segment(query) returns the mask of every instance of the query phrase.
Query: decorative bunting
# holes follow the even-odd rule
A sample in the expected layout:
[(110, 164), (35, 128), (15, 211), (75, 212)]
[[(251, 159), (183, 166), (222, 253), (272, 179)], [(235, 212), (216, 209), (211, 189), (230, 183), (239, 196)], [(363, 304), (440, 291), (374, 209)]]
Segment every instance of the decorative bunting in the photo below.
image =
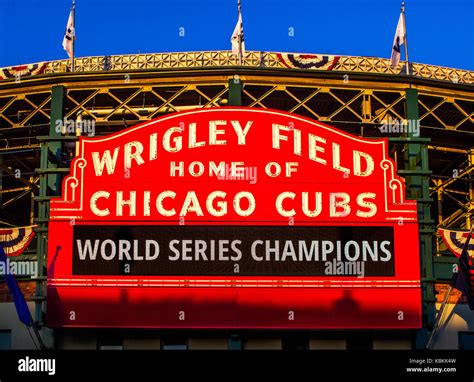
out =
[(14, 78), (18, 75), (22, 77), (26, 76), (30, 76), (42, 74), (45, 70), (48, 62), (42, 62), (40, 63), (31, 64), (9, 67), (0, 69), (0, 79), (5, 79)]
[(341, 56), (320, 55), (304, 54), (297, 54), (277, 53), (278, 58), (281, 63), (286, 67), (291, 68), (306, 69), (325, 70), (332, 70), (337, 63)]
[(460, 259), (458, 263), (459, 269), (459, 273), (454, 275), (451, 282), (454, 287), (462, 292), (466, 296), (470, 309), (474, 309), (474, 234), (471, 234), (471, 238), (468, 245), (467, 252), (468, 257), (466, 258), (462, 253), (464, 245), (469, 234), (467, 231), (457, 231), (442, 229), (438, 229), (439, 232), (443, 240), (454, 255)]
[[(449, 249), (455, 256), (459, 258), (462, 252), (463, 246), (467, 237), (469, 233), (468, 231), (459, 231), (443, 229), (439, 228), (441, 229), (438, 230), (443, 240)], [(474, 233), (471, 237), (470, 242), (468, 246), (468, 254), (470, 258), (474, 258)]]
[(28, 226), (26, 227), (19, 227), (3, 229), (0, 229), (0, 242), (7, 256), (18, 256), (27, 248), (35, 234), (33, 230), (34, 226)]

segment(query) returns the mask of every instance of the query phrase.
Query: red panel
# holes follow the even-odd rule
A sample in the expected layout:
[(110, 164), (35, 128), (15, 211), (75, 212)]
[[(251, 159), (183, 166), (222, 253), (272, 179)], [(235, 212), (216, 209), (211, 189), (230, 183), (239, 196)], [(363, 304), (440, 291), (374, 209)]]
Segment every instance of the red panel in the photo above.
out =
[[(404, 200), (404, 181), (396, 176), (396, 166), (388, 156), (387, 141), (357, 138), (315, 121), (277, 111), (246, 108), (218, 108), (175, 114), (142, 124), (104, 138), (81, 138), (79, 154), (71, 166), (71, 175), (63, 182), (63, 199), (52, 201), (48, 244), (48, 326), (55, 327), (254, 328), (416, 328), (421, 326), (421, 301), (416, 202)], [(120, 274), (113, 276), (73, 275), (73, 230), (75, 225), (133, 225), (240, 225), (379, 226), (394, 227), (394, 276), (274, 276), (135, 276)], [(248, 179), (224, 179), (208, 174), (210, 162), (244, 162)], [(206, 197), (215, 190), (227, 193), (227, 213), (216, 217), (206, 206)], [(313, 217), (304, 214), (302, 208), (302, 192), (321, 193), (321, 212)], [(233, 196), (245, 190), (255, 199), (255, 210), (246, 217), (234, 209)], [(331, 193), (347, 193), (351, 210), (344, 216), (331, 215)], [(116, 198), (119, 191), (128, 199), (132, 190), (136, 192), (136, 212), (131, 214), (128, 206), (123, 207), (122, 216), (117, 215)], [(94, 154), (98, 165), (107, 149), (112, 157), (117, 152), (115, 166), (99, 175), (94, 167)], [(186, 194), (195, 191), (203, 216), (190, 210), (180, 213)], [(165, 191), (173, 191), (177, 196), (163, 200), (163, 207), (177, 212), (172, 216), (164, 216), (155, 205), (156, 196)], [(277, 196), (284, 192), (295, 193), (294, 200), (287, 197), (282, 205), (285, 211), (295, 210), (295, 215), (289, 218), (276, 207)], [(186, 167), (193, 161), (202, 162), (206, 170), (202, 176), (191, 176)], [(168, 153), (162, 142), (168, 138), (182, 140), (182, 149)], [(270, 161), (282, 165), (282, 174), (272, 178), (264, 171)], [(185, 162), (184, 176), (170, 176), (170, 162)], [(125, 147), (131, 147), (131, 167), (125, 167)], [(286, 162), (295, 162), (296, 172), (285, 175)], [(362, 194), (377, 210), (374, 214), (360, 199)], [(150, 194), (150, 210), (144, 209), (145, 190)], [(250, 121), (251, 125), (246, 134), (237, 134), (238, 126), (245, 127)], [(100, 190), (110, 196), (100, 195), (93, 208), (91, 202)], [(309, 209), (315, 208), (315, 198), (309, 198)], [(252, 178), (250, 169), (256, 168), (257, 178)], [(213, 139), (226, 144), (211, 145)], [(102, 217), (96, 214), (107, 210), (108, 214)], [(172, 127), (181, 129), (167, 135)], [(209, 121), (219, 121), (215, 129)], [(275, 124), (287, 127), (276, 130)], [(317, 145), (311, 149), (310, 139)], [(373, 160), (373, 169), (366, 165)], [(152, 149), (156, 142), (157, 154)]]
[(418, 288), (374, 288), (368, 289), (340, 288), (162, 288), (74, 287), (51, 287), (47, 290), (50, 297), (48, 308), (48, 325), (70, 327), (120, 327), (205, 328), (370, 328), (410, 328), (419, 327), (421, 311), (420, 304), (421, 294)]

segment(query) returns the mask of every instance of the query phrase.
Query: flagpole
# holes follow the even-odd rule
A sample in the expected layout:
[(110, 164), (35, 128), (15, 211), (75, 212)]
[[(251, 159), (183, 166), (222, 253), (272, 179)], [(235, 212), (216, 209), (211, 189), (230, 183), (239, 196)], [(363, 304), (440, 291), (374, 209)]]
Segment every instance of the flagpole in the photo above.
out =
[(28, 308), (29, 317), (30, 315), (31, 325), (32, 327), (39, 344), (41, 350), (46, 350), (47, 348), (42, 338), (34, 320)]
[(444, 313), (444, 310), (452, 290), (452, 286), (450, 285), (447, 292), (446, 291), (445, 297), (443, 301), (437, 316), (431, 333), (428, 342), (426, 346), (427, 349), (430, 349), (430, 347), (436, 333), (438, 332), (439, 324)]
[[(433, 326), (433, 329), (430, 335), (426, 348), (429, 349), (436, 333), (438, 330), (440, 321), (442, 316), (443, 316), (445, 307), (447, 303), (449, 297), (453, 288), (450, 282), (450, 285), (444, 299), (437, 316), (435, 322)], [(463, 247), (462, 251), (461, 256), (465, 249), (466, 251), (469, 244), (470, 240), (470, 239), (474, 231), (474, 226), (472, 226), (469, 232)]]
[(405, 2), (402, 2), (401, 9), (402, 16), (403, 20), (404, 32), (405, 30), (404, 37), (404, 42), (405, 56), (405, 60), (406, 74), (408, 75), (412, 74), (410, 72), (410, 68), (408, 52), (407, 36), (407, 32), (405, 16)]
[(76, 0), (73, 0), (72, 4), (72, 8), (71, 10), (72, 14), (73, 26), (74, 26), (72, 40), (72, 56), (71, 60), (72, 60), (71, 68), (72, 72), (75, 72), (75, 41), (76, 37), (75, 26), (75, 10)]
[[(242, 64), (242, 40), (243, 22), (244, 21), (241, 21), (240, 26), (241, 29), (238, 37), (239, 49), (239, 55), (238, 60), (240, 67)], [(241, 0), (238, 0), (238, 16), (239, 20), (242, 20), (241, 11)]]

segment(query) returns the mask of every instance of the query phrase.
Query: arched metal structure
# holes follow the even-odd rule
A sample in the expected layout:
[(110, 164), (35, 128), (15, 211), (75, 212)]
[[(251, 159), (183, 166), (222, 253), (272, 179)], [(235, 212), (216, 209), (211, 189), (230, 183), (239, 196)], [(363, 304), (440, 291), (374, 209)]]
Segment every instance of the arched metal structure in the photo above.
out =
[[(0, 225), (5, 226), (21, 226), (37, 223), (37, 249), (28, 251), (22, 258), (37, 260), (41, 271), (36, 283), (37, 321), (41, 324), (43, 319), (45, 246), (47, 238), (48, 200), (60, 193), (60, 182), (74, 154), (74, 143), (77, 139), (77, 132), (58, 129), (58, 121), (82, 120), (85, 126), (94, 126), (94, 134), (103, 135), (167, 113), (196, 108), (218, 107), (230, 104), (284, 110), (329, 123), (338, 128), (363, 137), (389, 136), (392, 154), (398, 163), (401, 176), (405, 177), (409, 196), (418, 200), (419, 209), (424, 315), (424, 328), (419, 334), (419, 344), (423, 343), (434, 319), (435, 285), (449, 279), (454, 257), (449, 254), (435, 232), (438, 227), (464, 229), (471, 228), (474, 205), (473, 173), (474, 162), (474, 72), (412, 63), (410, 76), (401, 72), (403, 65), (392, 69), (388, 60), (364, 57), (338, 57), (331, 70), (288, 68), (281, 59), (283, 53), (247, 52), (242, 65), (228, 51), (212, 52), (169, 53), (77, 58), (75, 73), (69, 72), (70, 61), (64, 60), (31, 65), (39, 74), (22, 75), (18, 68), (0, 68), (4, 79), (0, 81)], [(392, 121), (407, 121), (421, 130), (401, 131), (383, 131)]]

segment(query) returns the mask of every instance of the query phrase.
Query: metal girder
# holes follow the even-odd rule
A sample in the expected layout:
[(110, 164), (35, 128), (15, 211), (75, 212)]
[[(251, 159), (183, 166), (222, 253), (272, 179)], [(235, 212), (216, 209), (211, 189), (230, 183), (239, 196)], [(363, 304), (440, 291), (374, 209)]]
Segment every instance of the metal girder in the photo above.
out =
[(446, 152), (458, 153), (463, 154), (468, 154), (468, 150), (456, 149), (458, 148), (444, 147), (439, 146), (427, 145), (428, 149), (431, 150)]
[[(8, 100), (0, 109), (0, 117), (10, 125), (9, 127), (22, 127), (27, 125), (37, 114), (41, 114), (44, 120), (49, 120), (49, 111), (47, 107), (50, 103), (51, 99), (50, 91), (46, 91), (43, 89), (36, 91), (32, 91), (29, 89), (25, 92), (20, 92), (4, 96), (0, 95), (0, 102), (6, 97)], [(16, 113), (17, 122), (15, 122), (5, 114), (8, 112), (11, 113)], [(32, 102), (31, 97), (39, 98), (39, 102)], [(25, 116), (21, 118), (22, 114)]]
[[(297, 103), (289, 107), (287, 111), (298, 113), (298, 109), (303, 108), (313, 116), (319, 120), (332, 121), (342, 121), (344, 118), (338, 117), (342, 111), (348, 110), (359, 122), (382, 123), (383, 115), (371, 115), (376, 103), (384, 109), (385, 116), (389, 111), (394, 118), (404, 119), (401, 113), (394, 108), (398, 106), (401, 108), (405, 98), (404, 92), (398, 91), (382, 90), (375, 92), (370, 89), (358, 88), (353, 85), (349, 87), (346, 85), (335, 85), (331, 86), (323, 85), (294, 85), (290, 83), (284, 85), (277, 81), (279, 85), (263, 84), (259, 84), (253, 80), (247, 83), (242, 92), (252, 101), (245, 106), (268, 108), (272, 108), (272, 99), (268, 97), (277, 92), (287, 95)], [(336, 106), (330, 113), (324, 114), (320, 111), (309, 105), (310, 100), (317, 102), (320, 95), (329, 95)], [(311, 93), (302, 99), (299, 98), (289, 89), (290, 87), (305, 90), (311, 90)], [(356, 93), (347, 99), (342, 99), (336, 92), (347, 90)], [(399, 95), (394, 101), (384, 100), (387, 95), (390, 99), (395, 94)], [(351, 105), (360, 100), (363, 96), (363, 102), (355, 108)], [(255, 94), (255, 92), (260, 92), (263, 86), (267, 89), (261, 94)]]
[(330, 121), (331, 120), (344, 109), (347, 109), (359, 119), (362, 121), (364, 119), (362, 115), (362, 109), (359, 114), (352, 109), (349, 105), (362, 96), (364, 92), (362, 91), (361, 91), (349, 100), (349, 101), (345, 102), (341, 100), (341, 99), (331, 92), (328, 93), (341, 104), (341, 106), (327, 117)]
[[(428, 173), (429, 168), (426, 144), (422, 146), (422, 142), (416, 141), (411, 142), (407, 141), (406, 146), (403, 152), (405, 170), (407, 170), (406, 183), (406, 191), (408, 197), (419, 201), (429, 199), (429, 183), (427, 178), (423, 174)], [(433, 280), (434, 274), (432, 243), (431, 208), (430, 204), (424, 203), (418, 203), (417, 208), (420, 233), (420, 264), (421, 278), (427, 280)], [(422, 296), (423, 312), (422, 317), (423, 327), (417, 333), (416, 348), (423, 348), (426, 344), (428, 331), (431, 330), (435, 319), (435, 306), (434, 287), (432, 283), (428, 281), (422, 281)], [(408, 120), (419, 120), (418, 92), (417, 89), (406, 88), (405, 118)], [(412, 131), (407, 131), (407, 138), (416, 137)]]
[[(463, 160), (462, 164), (467, 166), (455, 177), (442, 177), (434, 175), (431, 179), (434, 185), (430, 190), (430, 195), (437, 194), (438, 216), (438, 223), (436, 228), (469, 229), (472, 223), (472, 214), (474, 210), (474, 194), (472, 180), (472, 170), (474, 167), (474, 158), (472, 155), (472, 150), (462, 150), (446, 147), (431, 147), (434, 150), (466, 155), (466, 160)], [(444, 216), (445, 204), (445, 198), (450, 201), (458, 208), (452, 211), (452, 205), (448, 216)], [(440, 252), (440, 248), (445, 247), (442, 239), (437, 234), (436, 239), (437, 252)], [(458, 199), (455, 195), (461, 196), (465, 201)], [(452, 189), (455, 185), (460, 189)], [(458, 182), (461, 180), (465, 182)]]
[[(79, 113), (86, 115), (98, 123), (114, 122), (113, 118), (119, 116), (122, 120), (124, 115), (128, 115), (131, 120), (145, 121), (153, 118), (159, 113), (167, 113), (181, 110), (185, 108), (194, 108), (219, 106), (223, 96), (227, 91), (228, 86), (224, 84), (204, 84), (195, 86), (190, 84), (146, 85), (148, 86), (123, 84), (119, 86), (104, 86), (99, 89), (83, 89), (89, 92), (88, 96), (77, 99), (76, 92), (81, 89), (76, 89), (67, 93), (67, 100), (72, 102), (75, 106), (66, 112), (66, 118), (71, 119)], [(197, 98), (193, 103), (189, 102), (188, 92), (192, 92), (197, 97), (205, 101), (200, 105)], [(109, 97), (105, 104), (103, 98), (99, 106), (95, 101), (95, 97), (99, 95)], [(136, 101), (139, 96), (144, 96), (142, 106), (136, 106)], [(122, 96), (117, 93), (122, 90), (126, 91), (126, 95)], [(207, 93), (209, 86), (213, 88), (212, 94)], [(185, 97), (188, 105), (181, 106)], [(146, 102), (147, 95), (154, 100)], [(161, 103), (155, 104), (157, 99)], [(218, 89), (216, 93), (215, 89), (216, 85)]]
[[(169, 111), (177, 111), (172, 104), (172, 102), (185, 92), (187, 89), (187, 85), (185, 85), (179, 90), (175, 93), (169, 98), (167, 100), (160, 96), (160, 98), (162, 98), (164, 102), (160, 107), (167, 107), (168, 105), (173, 109)], [(159, 108), (154, 112), (152, 112), (149, 116), (150, 119), (155, 117), (158, 112)], [(157, 95), (157, 93), (153, 91), (153, 94)]]
[(263, 108), (267, 108), (266, 107), (262, 102), (262, 101), (275, 91), (280, 91), (279, 86), (274, 85), (276, 86), (271, 86), (264, 94), (258, 97), (255, 97), (251, 94), (244, 88), (242, 91), (254, 101), (247, 106), (251, 107), (255, 107), (257, 105), (258, 105)]
[(20, 182), (30, 187), (39, 187), (34, 183), (33, 183), (26, 179), (21, 176), (17, 177), (15, 171), (11, 170), (8, 166), (5, 165), (0, 163), (0, 169), (12, 176)]
[(452, 195), (449, 193), (445, 193), (445, 195), (453, 201), (463, 210), (467, 212), (469, 212), (469, 202), (466, 204), (460, 201)]
[(453, 177), (442, 183), (438, 185), (434, 188), (434, 192), (435, 192), (440, 189), (441, 190), (443, 190), (455, 182), (467, 176), (473, 171), (474, 167), (474, 165), (470, 165), (470, 166), (463, 170), (455, 177)]
[(446, 218), (439, 224), (438, 224), (436, 228), (447, 228), (454, 227), (458, 226), (460, 219), (464, 219), (466, 214), (461, 210), (457, 209), (459, 210), (454, 211), (451, 215)]
[[(401, 120), (403, 120), (404, 119), (402, 115), (401, 115), (393, 109), (398, 103), (406, 101), (405, 100), (405, 95), (402, 93), (400, 93), (400, 97), (398, 98), (390, 104), (386, 104), (381, 98), (382, 97), (378, 97), (374, 94), (371, 94), (372, 98), (373, 97), (384, 106), (385, 110), (385, 112), (392, 112), (395, 116)], [(373, 120), (374, 122), (375, 118), (375, 116)]]
[[(474, 130), (474, 114), (472, 111), (468, 111), (469, 106), (465, 106), (474, 101), (474, 97), (457, 96), (452, 94), (434, 94), (425, 92), (427, 93), (422, 93), (424, 99), (419, 99), (419, 104), (424, 110), (420, 117), (420, 123), (424, 125), (424, 120), (431, 116), (437, 122), (437, 126), (432, 127), (440, 127), (451, 130), (457, 130), (465, 123)], [(450, 125), (446, 120), (448, 114), (453, 121)], [(430, 106), (426, 103), (429, 99), (434, 104)], [(462, 102), (466, 104), (463, 108), (460, 103)]]
[[(450, 193), (467, 196), (470, 194), (467, 192), (457, 190), (449, 189), (443, 189), (443, 192)], [(434, 189), (436, 188), (434, 187), (430, 187), (430, 191), (435, 191), (433, 192), (431, 192), (430, 195), (435, 194), (433, 193), (439, 190)]]
[(0, 195), (13, 192), (19, 192), (21, 193), (17, 195), (0, 204), (0, 209), (2, 210), (9, 205), (12, 204), (25, 196), (29, 194), (34, 193), (34, 189), (38, 188), (37, 184), (40, 178), (39, 176), (38, 176), (34, 178), (30, 177), (30, 182), (29, 180), (30, 185), (24, 187), (5, 189), (0, 189)]
[(319, 89), (316, 89), (310, 94), (302, 100), (301, 100), (295, 96), (287, 89), (285, 89), (285, 92), (289, 95), (296, 101), (298, 102), (297, 105), (290, 109), (289, 112), (292, 113), (296, 111), (299, 107), (303, 107), (318, 118), (318, 115), (310, 108), (306, 105), (306, 103), (318, 94), (321, 90), (321, 88), (317, 88)]
[(22, 192), (14, 197), (3, 203), (0, 207), (0, 209), (4, 209), (4, 208), (20, 199), (25, 196), (31, 193), (31, 188), (28, 188)]
[(27, 190), (31, 190), (31, 187), (19, 187), (19, 188), (1, 189), (0, 190), (0, 194), (2, 194), (21, 191)]
[(81, 110), (85, 113), (89, 115), (91, 117), (93, 117), (89, 110), (88, 109), (84, 107), (84, 105), (95, 97), (101, 91), (99, 87), (98, 89), (96, 89), (89, 95), (83, 100), (79, 102), (74, 99), (75, 98), (70, 96), (70, 94), (67, 94), (67, 99), (72, 101), (72, 102), (76, 104), (76, 106), (67, 113), (65, 115), (66, 118), (69, 118), (74, 115), (77, 111)]
[[(383, 108), (383, 114), (390, 113), (394, 118), (403, 119), (402, 105), (405, 96), (402, 88), (398, 84), (387, 82), (371, 82), (351, 77), (350, 82), (346, 83), (340, 79), (316, 80), (304, 77), (287, 76), (285, 72), (274, 71), (273, 76), (239, 76), (246, 85), (242, 92), (251, 100), (249, 106), (272, 108), (272, 101), (267, 97), (277, 91), (297, 103), (290, 106), (288, 111), (297, 112), (300, 107), (315, 117), (328, 121), (343, 121), (344, 117), (337, 117), (345, 110), (349, 111), (358, 122), (380, 123), (381, 116), (372, 112), (379, 108)], [(143, 121), (153, 118), (160, 113), (176, 111), (192, 91), (205, 99), (204, 108), (219, 104), (217, 100), (225, 93), (228, 86), (227, 77), (218, 77), (206, 76), (200, 81), (197, 76), (172, 78), (174, 74), (168, 73), (169, 80), (154, 80), (149, 77), (137, 80), (138, 72), (134, 74), (133, 81), (125, 82), (123, 76), (118, 80), (100, 80), (97, 86), (91, 86), (91, 81), (104, 75), (100, 73), (90, 74), (84, 82), (76, 81), (71, 85), (67, 93), (67, 101), (74, 105), (65, 110), (65, 118), (74, 118), (80, 112), (98, 122), (114, 121), (113, 117), (126, 112), (136, 120)], [(432, 117), (427, 125), (449, 129), (457, 129), (462, 126), (463, 132), (470, 123), (474, 128), (474, 115), (467, 104), (474, 102), (474, 97), (467, 92), (454, 93), (441, 87), (434, 89), (423, 86), (418, 101), (421, 113), (420, 120), (422, 126), (427, 117)], [(0, 109), (0, 117), (9, 127), (20, 127), (32, 121), (40, 113), (46, 123), (49, 116), (50, 92), (41, 87), (37, 91), (19, 86), (15, 95), (5, 95), (0, 83), (0, 104), (5, 103)], [(184, 60), (189, 64), (195, 58), (201, 60), (222, 60), (226, 52), (214, 53), (199, 52), (201, 53), (178, 54), (177, 61)], [(160, 100), (162, 104), (144, 105), (148, 108), (155, 108), (153, 113), (140, 114), (133, 103), (137, 96), (149, 94), (156, 100)], [(329, 94), (335, 107), (325, 115), (308, 104), (322, 95), (320, 93)], [(15, 104), (20, 101), (27, 103), (28, 108), (17, 123), (5, 114), (5, 110), (15, 110)], [(135, 59), (136, 65), (147, 67), (143, 62), (157, 62), (153, 54)], [(267, 92), (256, 95), (249, 89), (252, 85), (267, 86)], [(310, 90), (310, 94), (301, 99), (289, 87)], [(93, 101), (97, 95), (107, 96), (106, 105), (95, 105)], [(219, 95), (208, 94), (206, 86), (220, 86)], [(355, 91), (356, 94), (348, 98), (341, 98), (339, 92), (344, 90)], [(446, 119), (446, 110), (442, 110), (445, 105), (451, 105), (452, 122)], [(38, 102), (30, 100), (31, 95), (44, 94)], [(122, 96), (113, 92), (121, 89), (131, 90)], [(173, 54), (166, 54), (166, 59), (161, 62), (174, 61)], [(99, 116), (97, 111), (105, 107), (109, 113)], [(96, 58), (88, 58), (83, 62), (88, 66), (92, 62)], [(158, 93), (155, 89), (169, 90), (170, 94)], [(365, 67), (369, 61), (362, 59), (360, 68)], [(313, 71), (298, 71), (305, 75)], [(62, 77), (55, 77), (60, 84)], [(430, 103), (421, 97), (429, 97)], [(364, 98), (360, 108), (360, 97)], [(76, 96), (77, 92), (82, 92), (80, 97)], [(7, 96), (7, 102), (2, 101)], [(195, 106), (201, 106), (196, 101)]]

